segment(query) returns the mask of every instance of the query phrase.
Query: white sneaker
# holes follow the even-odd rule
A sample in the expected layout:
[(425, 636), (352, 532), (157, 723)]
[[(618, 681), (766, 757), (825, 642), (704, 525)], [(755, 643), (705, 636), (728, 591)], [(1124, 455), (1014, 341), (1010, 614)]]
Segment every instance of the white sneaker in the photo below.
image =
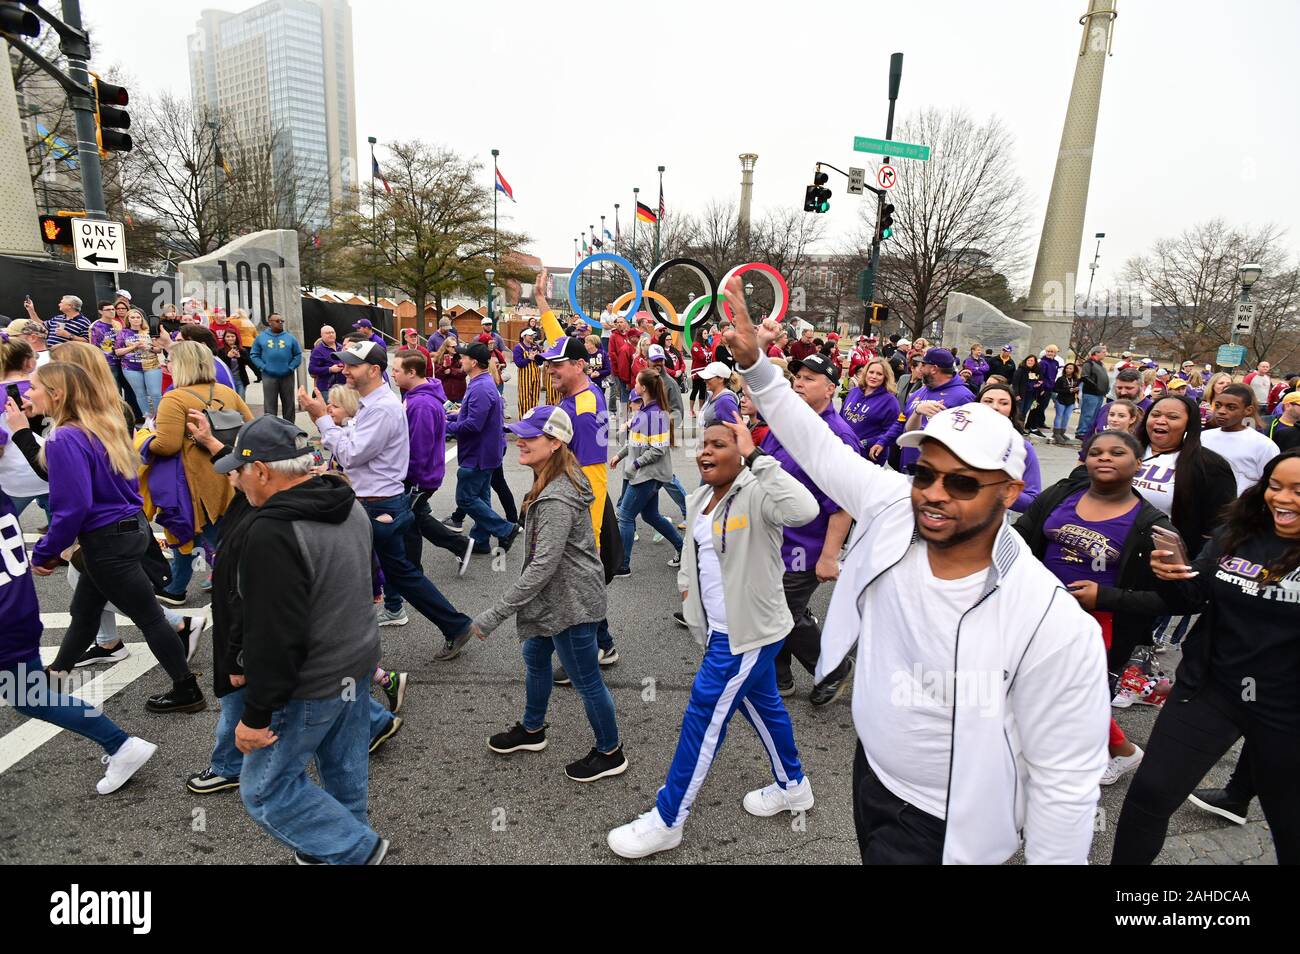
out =
[(811, 809), (815, 803), (809, 780), (806, 776), (798, 785), (788, 789), (783, 789), (779, 783), (774, 783), (764, 788), (749, 792), (744, 798), (743, 806), (750, 814), (761, 817), (769, 817), (784, 811), (794, 813)]
[(1115, 783), (1124, 775), (1135, 770), (1141, 762), (1144, 756), (1144, 751), (1139, 747), (1135, 745), (1135, 750), (1132, 755), (1111, 757), (1104, 771), (1100, 781), (1100, 785), (1107, 786)]
[(379, 626), (404, 626), (408, 624), (409, 618), (405, 611), (404, 607), (395, 613), (391, 613), (380, 604), (380, 608), (377, 615)]
[(665, 539), (663, 535), (656, 530), (652, 538), (652, 543), (660, 543)]
[(157, 745), (136, 737), (130, 737), (113, 756), (104, 755), (102, 761), (107, 767), (105, 775), (95, 786), (100, 795), (107, 795), (121, 788), (157, 751)]
[(1133, 705), (1134, 699), (1133, 695), (1126, 690), (1119, 690), (1112, 699), (1111, 706), (1115, 708), (1127, 708)]
[(610, 831), (607, 836), (607, 844), (613, 852), (622, 857), (632, 859), (641, 858), (661, 851), (670, 850), (678, 846), (682, 840), (683, 825), (671, 829), (663, 823), (656, 807), (631, 822)]

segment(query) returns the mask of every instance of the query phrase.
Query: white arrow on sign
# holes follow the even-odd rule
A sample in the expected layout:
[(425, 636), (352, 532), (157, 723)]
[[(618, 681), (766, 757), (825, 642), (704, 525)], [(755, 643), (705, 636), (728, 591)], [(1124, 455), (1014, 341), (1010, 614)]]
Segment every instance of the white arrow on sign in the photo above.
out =
[(890, 189), (896, 184), (897, 178), (897, 173), (895, 168), (891, 165), (886, 164), (879, 167), (877, 174), (877, 178), (878, 186), (883, 189)]
[(127, 271), (124, 225), (118, 222), (78, 218), (73, 220), (73, 243), (76, 267), (81, 270), (111, 272)]

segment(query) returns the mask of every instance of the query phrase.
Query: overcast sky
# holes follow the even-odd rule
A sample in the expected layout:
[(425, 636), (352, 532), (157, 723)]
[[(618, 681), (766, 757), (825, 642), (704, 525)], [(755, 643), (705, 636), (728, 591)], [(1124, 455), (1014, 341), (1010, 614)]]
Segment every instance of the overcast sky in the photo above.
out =
[[(865, 4), (747, 2), (743, 5), (669, 0), (624, 4), (352, 0), (359, 155), (364, 170), (370, 134), (381, 141), (420, 137), (484, 159), (489, 182), (493, 146), (519, 203), (501, 205), (549, 264), (572, 264), (574, 236), (621, 204), (623, 229), (629, 229), (633, 185), (652, 207), (657, 199), (656, 165), (664, 164), (668, 214), (739, 195), (739, 153), (756, 151), (755, 216), (771, 207), (799, 205), (815, 161), (867, 165), (851, 148), (854, 135), (884, 137), (889, 55), (906, 54), (897, 116), (924, 107), (962, 107), (981, 120), (996, 113), (1015, 136), (1018, 172), (1028, 185), (1033, 221), (1030, 268), (1050, 184), (1080, 37), (1085, 0), (929, 0)], [(1106, 66), (1080, 269), (1084, 286), (1097, 232), (1105, 232), (1097, 288), (1118, 281), (1123, 262), (1159, 238), (1218, 215), (1243, 225), (1282, 224), (1292, 249), (1300, 250), (1300, 126), (1298, 122), (1300, 5), (1296, 0), (1119, 0), (1113, 54)], [(140, 91), (189, 91), (186, 43), (202, 8), (248, 9), (251, 2), (82, 0), (104, 60), (131, 71)], [(854, 231), (859, 202), (836, 176), (829, 225), (835, 237)]]

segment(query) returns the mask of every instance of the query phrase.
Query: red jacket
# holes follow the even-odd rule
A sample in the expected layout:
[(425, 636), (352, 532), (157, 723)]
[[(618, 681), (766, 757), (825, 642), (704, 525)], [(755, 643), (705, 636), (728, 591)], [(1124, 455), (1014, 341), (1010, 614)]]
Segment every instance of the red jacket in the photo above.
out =
[(625, 334), (621, 334), (617, 331), (612, 332), (610, 338), (609, 352), (611, 365), (613, 372), (624, 384), (630, 388), (633, 382), (631, 363), (635, 350), (635, 340), (640, 337), (638, 332), (630, 330)]
[(691, 362), (692, 366), (691, 377), (694, 380), (709, 362), (709, 353), (703, 342), (698, 339), (692, 340), (691, 357)]
[(812, 354), (817, 353), (819, 349), (816, 345), (811, 343), (805, 344), (800, 340), (795, 340), (790, 343), (789, 352), (792, 359), (799, 360), (806, 358)]

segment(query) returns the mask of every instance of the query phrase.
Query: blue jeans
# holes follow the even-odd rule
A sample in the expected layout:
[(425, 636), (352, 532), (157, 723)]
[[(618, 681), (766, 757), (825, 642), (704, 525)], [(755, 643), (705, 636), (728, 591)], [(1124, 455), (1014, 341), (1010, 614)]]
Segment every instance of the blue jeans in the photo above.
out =
[(675, 475), (670, 483), (664, 485), (664, 489), (681, 510), (683, 517), (685, 517), (687, 512), (686, 503), (687, 492), (676, 475)]
[(110, 755), (115, 754), (128, 739), (128, 735), (98, 708), (92, 706), (78, 698), (53, 691), (38, 652), (29, 660), (0, 667), (0, 703), (11, 706), (22, 714), (79, 734), (97, 743)]
[(1098, 411), (1102, 402), (1102, 395), (1080, 394), (1080, 412), (1079, 425), (1075, 436), (1081, 438), (1090, 433)]
[[(1053, 430), (1064, 431), (1068, 429), (1070, 419), (1074, 409), (1074, 404), (1062, 404), (1059, 400), (1053, 399), (1054, 416), (1053, 421)], [(1093, 410), (1094, 418), (1096, 413), (1096, 409)]]
[[(20, 519), (23, 512), (32, 502), (36, 502), (40, 508), (45, 514), (48, 522), (50, 512), (49, 495), (47, 493), (39, 495), (20, 497), (9, 495), (15, 517)], [(11, 453), (22, 453), (14, 447)]]
[(654, 479), (635, 484), (626, 482), (618, 510), (618, 518), (624, 553), (621, 571), (628, 571), (634, 542), (635, 522), (638, 516), (662, 535), (680, 553), (682, 546), (682, 539), (672, 522), (663, 517), (659, 512), (657, 504), (658, 491), (664, 485)]
[(600, 751), (608, 754), (619, 747), (619, 738), (613, 699), (602, 678), (597, 658), (596, 623), (585, 623), (570, 627), (550, 637), (535, 637), (524, 640), (521, 649), (526, 668), (526, 699), (523, 726), (532, 732), (543, 728), (553, 683), (552, 652), (559, 655), (560, 661), (582, 699)]
[(738, 708), (754, 728), (765, 749), (775, 780), (785, 789), (799, 784), (804, 777), (789, 716), (777, 689), (775, 660), (783, 644), (778, 642), (737, 655), (732, 654), (728, 634), (713, 631), (690, 692), (677, 747), (663, 786), (657, 791), (656, 806), (663, 822), (671, 828), (683, 823), (724, 740), (730, 719)]
[[(407, 550), (407, 539), (414, 520), (407, 495), (403, 493), (380, 501), (360, 501), (370, 518), (373, 547), (384, 576), (385, 593), (391, 590), (437, 626), (447, 640), (465, 634), (471, 623), (471, 618), (457, 611), (411, 560)], [(379, 516), (389, 516), (391, 520), (378, 520)]]
[(172, 547), (171, 570), (172, 578), (166, 590), (168, 594), (179, 597), (184, 597), (193, 576), (193, 562), (201, 545), (210, 559), (216, 550), (218, 532), (216, 524), (208, 524), (196, 536), (193, 547), (189, 553), (181, 553), (178, 545)]
[[(379, 835), (368, 825), (368, 796), (369, 696), (347, 699), (336, 696), (324, 699), (292, 700), (273, 714), (269, 728), (278, 737), (275, 743), (244, 756), (240, 789), (242, 800), (251, 818), (267, 832), (291, 848), (331, 864), (364, 864), (379, 844)], [(315, 784), (307, 774), (307, 765), (314, 759), (321, 784)]]
[[(226, 778), (240, 778), (245, 756), (235, 746), (235, 730), (242, 718), (245, 706), (244, 690), (240, 688), (220, 698), (221, 713), (214, 733), (215, 741), (210, 763), (210, 767), (213, 772)], [(374, 739), (394, 718), (386, 707), (372, 696), (368, 696), (369, 738)]]
[(121, 372), (135, 396), (140, 412), (150, 418), (156, 415), (162, 397), (162, 368), (147, 370), (136, 370), (124, 365)]
[(455, 497), (458, 509), (467, 514), (475, 523), (468, 534), (479, 547), (488, 545), (490, 535), (500, 540), (510, 535), (516, 526), (493, 511), (491, 504), (491, 484), (494, 472), (465, 467), (458, 467)]

